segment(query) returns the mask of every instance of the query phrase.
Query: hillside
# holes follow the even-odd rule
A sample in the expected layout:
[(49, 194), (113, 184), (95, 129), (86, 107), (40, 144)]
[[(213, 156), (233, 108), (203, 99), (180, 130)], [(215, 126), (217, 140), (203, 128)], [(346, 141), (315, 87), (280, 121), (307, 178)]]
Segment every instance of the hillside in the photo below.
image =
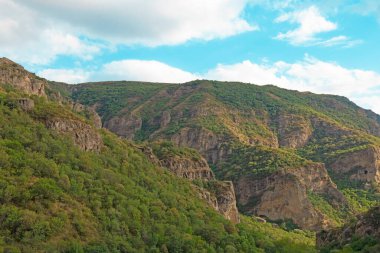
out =
[(60, 86), (71, 99), (96, 109), (102, 119), (103, 126), (118, 135), (137, 142), (163, 140), (171, 141), (177, 145), (197, 149), (206, 159), (219, 180), (233, 180), (239, 210), (245, 214), (262, 216), (271, 221), (286, 222), (305, 229), (318, 230), (342, 224), (346, 219), (379, 204), (378, 184), (380, 180), (380, 117), (372, 112), (361, 108), (343, 97), (299, 92), (281, 89), (274, 86), (258, 86), (250, 84), (200, 80), (182, 84), (170, 84), (127, 82), (88, 83), (71, 86)]
[[(216, 180), (207, 163), (196, 150), (176, 147), (169, 143), (158, 142), (150, 144), (138, 145), (122, 139), (105, 129), (100, 129), (96, 112), (91, 108), (73, 102), (63, 96), (59, 96), (46, 81), (26, 71), (20, 66), (6, 59), (0, 59), (1, 74), (0, 99), (0, 252), (275, 252), (315, 252), (313, 234), (300, 231), (290, 232), (267, 223), (259, 223), (254, 219), (237, 215), (233, 190), (230, 183)], [(33, 88), (38, 82), (38, 92)], [(13, 80), (20, 80), (16, 85)]]

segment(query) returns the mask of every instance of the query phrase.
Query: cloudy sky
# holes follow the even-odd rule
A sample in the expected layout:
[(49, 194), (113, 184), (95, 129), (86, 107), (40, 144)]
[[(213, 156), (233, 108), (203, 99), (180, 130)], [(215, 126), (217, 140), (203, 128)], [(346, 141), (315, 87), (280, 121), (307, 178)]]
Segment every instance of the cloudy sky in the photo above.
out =
[(0, 0), (0, 54), (22, 64), (28, 69), (47, 79), (72, 83), (106, 80), (134, 80), (177, 83), (198, 79), (206, 79), (248, 82), (261, 85), (274, 84), (284, 88), (347, 96), (360, 105), (380, 113), (380, 0), (372, 0), (229, 0), (70, 0), (60, 1), (38, 0)]

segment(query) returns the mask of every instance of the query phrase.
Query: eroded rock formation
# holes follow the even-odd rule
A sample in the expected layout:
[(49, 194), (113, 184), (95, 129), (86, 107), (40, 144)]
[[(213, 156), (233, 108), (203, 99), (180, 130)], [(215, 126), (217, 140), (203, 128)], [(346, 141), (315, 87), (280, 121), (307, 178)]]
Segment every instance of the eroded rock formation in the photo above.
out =
[(307, 195), (308, 191), (330, 197), (332, 205), (337, 205), (345, 202), (343, 195), (337, 190), (336, 186), (331, 180), (322, 164), (311, 164), (311, 165), (299, 168), (287, 169), (282, 169), (274, 173), (264, 177), (258, 177), (256, 178), (252, 176), (242, 177), (235, 182), (235, 187), (239, 204), (240, 204), (245, 212), (260, 216), (264, 216), (271, 220), (291, 220), (302, 229), (319, 230), (327, 227), (331, 224), (325, 216), (314, 208)]
[(115, 133), (120, 136), (124, 137), (128, 139), (133, 139), (137, 131), (139, 131), (142, 127), (142, 120), (140, 117), (133, 115), (123, 115), (119, 116), (116, 116), (112, 118), (104, 123), (104, 127)]
[(335, 161), (327, 165), (336, 173), (345, 176), (352, 180), (355, 180), (365, 182), (375, 182), (380, 183), (380, 148), (372, 146), (367, 147), (367, 148), (360, 150), (347, 153), (340, 156)]
[(30, 95), (36, 95), (46, 97), (45, 91), (45, 87), (47, 84), (46, 80), (42, 79), (31, 73), (27, 71), (21, 66), (6, 58), (0, 58), (0, 83), (9, 84), (22, 91)]
[(88, 151), (99, 151), (103, 145), (102, 139), (100, 135), (97, 131), (87, 124), (81, 121), (76, 119), (56, 118), (46, 119), (45, 124), (48, 128), (53, 129), (62, 134), (66, 134), (72, 138), (75, 144), (83, 150)]

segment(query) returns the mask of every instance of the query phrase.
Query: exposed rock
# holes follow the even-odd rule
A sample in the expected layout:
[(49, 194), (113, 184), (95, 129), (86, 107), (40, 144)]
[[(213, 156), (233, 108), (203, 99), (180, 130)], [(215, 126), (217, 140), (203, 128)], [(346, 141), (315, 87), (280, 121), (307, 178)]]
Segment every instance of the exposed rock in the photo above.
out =
[(118, 135), (124, 137), (128, 139), (133, 139), (137, 131), (141, 130), (142, 126), (142, 120), (140, 117), (133, 115), (128, 115), (130, 114), (126, 115), (116, 116), (112, 118), (104, 123), (104, 127), (108, 129)]
[(285, 220), (290, 219), (301, 228), (312, 230), (319, 230), (330, 226), (329, 222), (324, 215), (314, 208), (307, 196), (307, 190), (314, 193), (329, 196), (331, 200), (331, 204), (336, 205), (345, 201), (344, 196), (337, 190), (336, 186), (331, 180), (322, 164), (311, 164), (311, 165), (299, 168), (289, 169), (282, 169), (274, 173), (264, 177), (257, 177), (249, 176), (238, 179), (235, 183), (235, 187), (239, 204), (244, 212), (266, 217), (272, 220)]
[(312, 133), (312, 128), (310, 122), (306, 119), (298, 115), (285, 114), (281, 114), (278, 119), (278, 128), (279, 142), (280, 146), (284, 147), (295, 148), (299, 148), (305, 146), (309, 139)]
[(160, 122), (160, 127), (163, 128), (165, 127), (170, 123), (171, 119), (171, 115), (169, 111), (164, 111), (162, 114)]
[(99, 151), (103, 145), (102, 139), (100, 135), (97, 131), (87, 124), (79, 120), (74, 119), (56, 118), (48, 119), (44, 122), (48, 128), (56, 130), (60, 133), (67, 134), (73, 139), (74, 143), (78, 146), (83, 150), (88, 151)]
[(354, 180), (365, 182), (375, 182), (380, 183), (380, 148), (372, 146), (368, 146), (370, 147), (364, 149), (344, 154), (340, 156), (333, 163), (326, 165), (336, 173), (342, 175), (346, 175), (349, 179)]
[(215, 210), (219, 212), (219, 208), (218, 204), (217, 199), (214, 194), (213, 194), (207, 190), (196, 185), (192, 185), (193, 188), (197, 191), (199, 198), (203, 200), (210, 206)]
[(102, 120), (98, 113), (96, 112), (95, 108), (91, 107), (89, 107), (88, 110), (91, 115), (91, 118), (95, 127), (98, 129), (101, 129), (102, 127)]
[(25, 111), (29, 111), (33, 110), (34, 106), (34, 101), (32, 99), (26, 98), (21, 98), (17, 100), (17, 102), (21, 108), (21, 109)]
[(234, 188), (233, 183), (230, 181), (217, 181), (217, 182), (214, 187), (217, 200), (219, 208), (219, 212), (223, 214), (226, 218), (235, 223), (239, 223), (240, 221), (238, 210), (236, 206), (236, 200)]
[(176, 156), (174, 157), (169, 157), (164, 159), (160, 161), (163, 167), (167, 168), (174, 174), (180, 177), (185, 178), (192, 180), (196, 179), (209, 180), (214, 179), (214, 175), (209, 166), (206, 160), (202, 158), (195, 160), (190, 158), (184, 157), (180, 157)]
[(22, 91), (30, 95), (36, 95), (46, 97), (45, 91), (45, 87), (48, 83), (46, 81), (27, 71), (21, 66), (6, 58), (0, 58), (0, 83), (9, 84)]
[(72, 110), (79, 113), (83, 112), (87, 112), (86, 113), (97, 129), (101, 129), (102, 127), (102, 123), (101, 118), (97, 112), (96, 111), (96, 103), (94, 106), (88, 107), (76, 102), (71, 102), (71, 106)]
[(161, 162), (153, 152), (151, 147), (149, 147), (145, 145), (141, 146), (137, 146), (135, 147), (142, 151), (149, 160), (152, 163), (157, 166), (162, 167), (163, 167), (162, 163)]
[(366, 236), (371, 236), (375, 238), (380, 241), (380, 206), (379, 206), (372, 209), (368, 212), (360, 215), (357, 217), (357, 221), (347, 224), (341, 228), (334, 229), (317, 233), (317, 247), (322, 248), (320, 247), (331, 246), (340, 247), (350, 243), (353, 238), (362, 238)]
[(212, 185), (207, 189), (201, 188), (197, 186), (194, 186), (198, 193), (200, 198), (204, 200), (212, 207), (221, 214), (227, 219), (234, 223), (239, 223), (240, 221), (239, 214), (236, 205), (236, 201), (235, 194), (232, 182), (228, 181), (213, 181), (209, 183)]
[(176, 145), (186, 147), (190, 147), (195, 149), (201, 153), (207, 160), (214, 164), (216, 164), (233, 151), (229, 147), (225, 145), (225, 141), (218, 137), (216, 134), (209, 130), (204, 128), (186, 128), (181, 129), (180, 131), (171, 137), (171, 141), (175, 143)]

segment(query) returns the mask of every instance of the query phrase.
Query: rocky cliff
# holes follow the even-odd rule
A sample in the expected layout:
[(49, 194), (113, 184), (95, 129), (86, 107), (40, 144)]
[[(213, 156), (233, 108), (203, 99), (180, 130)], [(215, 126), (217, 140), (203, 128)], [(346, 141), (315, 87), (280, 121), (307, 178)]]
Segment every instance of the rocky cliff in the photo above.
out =
[(359, 181), (367, 183), (375, 182), (380, 184), (380, 148), (373, 146), (369, 146), (365, 148), (355, 151), (349, 152), (340, 156), (334, 161), (328, 165), (335, 173), (354, 181)]
[(236, 201), (233, 183), (229, 181), (218, 181), (214, 180), (207, 183), (205, 187), (199, 187), (194, 184), (194, 187), (198, 193), (200, 198), (206, 201), (206, 203), (220, 213), (227, 219), (235, 223), (240, 223), (239, 213), (236, 205)]
[[(343, 226), (343, 227), (325, 231), (322, 231), (317, 234), (317, 245), (319, 248), (328, 246), (329, 247), (341, 247), (351, 242), (356, 239), (362, 238), (369, 237), (375, 238), (380, 245), (380, 206), (379, 206), (372, 209), (366, 213), (358, 215), (356, 220)], [(370, 252), (378, 252), (376, 251), (367, 251)]]
[(98, 152), (104, 144), (100, 135), (97, 131), (87, 124), (78, 119), (56, 118), (49, 118), (45, 120), (45, 124), (47, 128), (56, 130), (57, 132), (68, 135), (69, 137), (73, 139), (74, 143), (83, 150), (88, 151), (94, 151)]
[(328, 227), (332, 223), (319, 210), (314, 207), (308, 198), (308, 191), (321, 195), (328, 196), (332, 204), (336, 206), (345, 202), (344, 196), (338, 190), (328, 175), (326, 170), (322, 164), (310, 164), (310, 165), (298, 168), (294, 168), (282, 169), (276, 172), (263, 177), (248, 176), (237, 179), (235, 184), (238, 202), (244, 212), (247, 213), (266, 217), (270, 220), (290, 220), (301, 228), (312, 230), (319, 230)]
[(221, 181), (215, 180), (214, 174), (206, 161), (197, 151), (190, 149), (176, 146), (169, 142), (156, 142), (151, 144), (152, 148), (144, 146), (140, 148), (144, 153), (153, 163), (166, 168), (171, 172), (177, 176), (191, 180), (195, 180), (201, 183), (202, 187), (194, 185), (194, 187), (197, 191), (200, 198), (204, 200), (212, 207), (227, 219), (235, 223), (240, 221), (238, 211), (236, 205), (236, 198), (233, 183), (229, 181)]
[(34, 95), (46, 97), (45, 91), (45, 87), (47, 84), (46, 80), (42, 79), (31, 73), (27, 71), (21, 66), (17, 64), (6, 58), (0, 58), (0, 83), (9, 84), (20, 90), (25, 93), (30, 95)]

